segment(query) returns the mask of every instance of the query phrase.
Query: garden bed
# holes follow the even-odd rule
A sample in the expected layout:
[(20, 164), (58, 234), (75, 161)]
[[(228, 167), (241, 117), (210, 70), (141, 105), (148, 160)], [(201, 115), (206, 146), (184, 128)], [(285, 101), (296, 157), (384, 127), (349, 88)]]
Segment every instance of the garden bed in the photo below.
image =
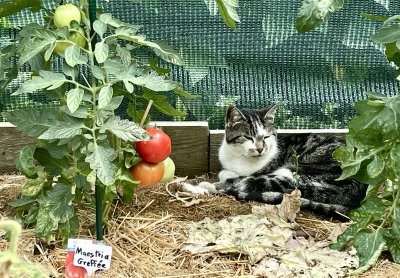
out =
[[(228, 196), (202, 196), (194, 199), (179, 191), (176, 183), (167, 186), (161, 185), (150, 188), (141, 188), (137, 189), (134, 203), (129, 206), (118, 204), (113, 206), (112, 217), (105, 225), (105, 242), (113, 246), (113, 258), (110, 270), (100, 275), (100, 277), (227, 277), (251, 275), (253, 268), (246, 255), (224, 255), (213, 253), (195, 255), (180, 251), (180, 246), (186, 241), (188, 224), (199, 221), (207, 217), (217, 220), (236, 215), (249, 214), (254, 203), (250, 202), (239, 202)], [(19, 255), (26, 260), (42, 264), (56, 277), (63, 277), (66, 253), (60, 242), (47, 246), (35, 244), (34, 230), (26, 228), (23, 232), (19, 247)], [(314, 237), (317, 241), (329, 238), (339, 225), (344, 228), (346, 225), (305, 212), (301, 212), (296, 219), (302, 231)], [(8, 203), (19, 196), (20, 186), (24, 178), (18, 175), (2, 175), (0, 179), (0, 216), (6, 218), (14, 218), (15, 213)], [(398, 277), (400, 266), (383, 259), (372, 269), (360, 277)], [(88, 208), (79, 212), (81, 227), (79, 238), (94, 238), (94, 232), (95, 218), (93, 209)], [(2, 232), (0, 244), (0, 250), (7, 248), (7, 243)], [(205, 177), (199, 177), (194, 182), (207, 179)]]

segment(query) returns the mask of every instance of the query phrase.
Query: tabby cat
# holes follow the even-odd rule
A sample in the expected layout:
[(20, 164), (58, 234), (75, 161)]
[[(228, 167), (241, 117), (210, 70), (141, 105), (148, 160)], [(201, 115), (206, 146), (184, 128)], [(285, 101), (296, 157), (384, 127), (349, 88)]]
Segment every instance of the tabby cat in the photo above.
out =
[(225, 124), (225, 136), (219, 151), (219, 159), (223, 168), (219, 175), (219, 182), (211, 184), (206, 182), (200, 183), (201, 187), (212, 193), (224, 193), (235, 196), (238, 200), (254, 200), (271, 204), (277, 204), (281, 202), (284, 193), (289, 193), (297, 187), (301, 192), (301, 200), (302, 208), (311, 210), (326, 214), (334, 214), (335, 212), (346, 213), (350, 210), (358, 207), (365, 196), (367, 186), (352, 179), (337, 181), (341, 173), (340, 165), (332, 156), (332, 152), (344, 143), (344, 137), (332, 135), (305, 134), (279, 135), (273, 125), (277, 106), (260, 110), (248, 109), (239, 109), (232, 106), (227, 109)]

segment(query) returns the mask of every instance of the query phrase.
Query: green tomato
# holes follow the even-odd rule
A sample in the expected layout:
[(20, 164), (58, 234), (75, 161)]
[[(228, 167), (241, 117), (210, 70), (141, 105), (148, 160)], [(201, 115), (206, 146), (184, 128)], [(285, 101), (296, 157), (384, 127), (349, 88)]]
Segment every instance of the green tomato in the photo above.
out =
[(68, 27), (69, 29), (71, 21), (75, 20), (76, 21), (77, 21), (79, 25), (81, 21), (81, 16), (80, 9), (74, 5), (72, 4), (64, 4), (66, 5), (61, 5), (57, 7), (54, 13), (54, 23), (57, 28)]
[(160, 182), (163, 183), (171, 181), (173, 179), (175, 172), (175, 165), (173, 161), (170, 157), (168, 157), (162, 162), (164, 163), (164, 167), (165, 169), (164, 174)]
[[(84, 48), (86, 45), (86, 41), (84, 31), (82, 28), (79, 28), (78, 32), (74, 31), (70, 32), (68, 39), (69, 40), (75, 43), (81, 47)], [(60, 55), (64, 55), (66, 48), (72, 45), (72, 43), (68, 42), (57, 42), (54, 49), (55, 52)]]

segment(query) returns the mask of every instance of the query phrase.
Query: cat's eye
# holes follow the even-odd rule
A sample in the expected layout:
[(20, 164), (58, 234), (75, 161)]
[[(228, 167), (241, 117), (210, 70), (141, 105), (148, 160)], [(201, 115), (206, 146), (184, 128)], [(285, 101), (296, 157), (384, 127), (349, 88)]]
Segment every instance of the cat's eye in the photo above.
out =
[(271, 135), (266, 135), (265, 134), (264, 139), (268, 139)]
[(249, 136), (242, 136), (246, 139), (252, 141), (254, 141), (253, 137)]

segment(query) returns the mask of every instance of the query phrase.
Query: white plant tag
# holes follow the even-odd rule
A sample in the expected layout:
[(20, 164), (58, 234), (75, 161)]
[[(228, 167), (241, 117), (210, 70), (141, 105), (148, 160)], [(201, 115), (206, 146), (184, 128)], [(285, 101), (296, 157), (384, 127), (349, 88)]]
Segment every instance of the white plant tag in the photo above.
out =
[(82, 267), (86, 269), (89, 275), (93, 274), (98, 270), (104, 270), (109, 269), (111, 264), (112, 248), (111, 246), (108, 246), (101, 243), (95, 243), (88, 241), (78, 241), (76, 246), (73, 263), (76, 266)]

